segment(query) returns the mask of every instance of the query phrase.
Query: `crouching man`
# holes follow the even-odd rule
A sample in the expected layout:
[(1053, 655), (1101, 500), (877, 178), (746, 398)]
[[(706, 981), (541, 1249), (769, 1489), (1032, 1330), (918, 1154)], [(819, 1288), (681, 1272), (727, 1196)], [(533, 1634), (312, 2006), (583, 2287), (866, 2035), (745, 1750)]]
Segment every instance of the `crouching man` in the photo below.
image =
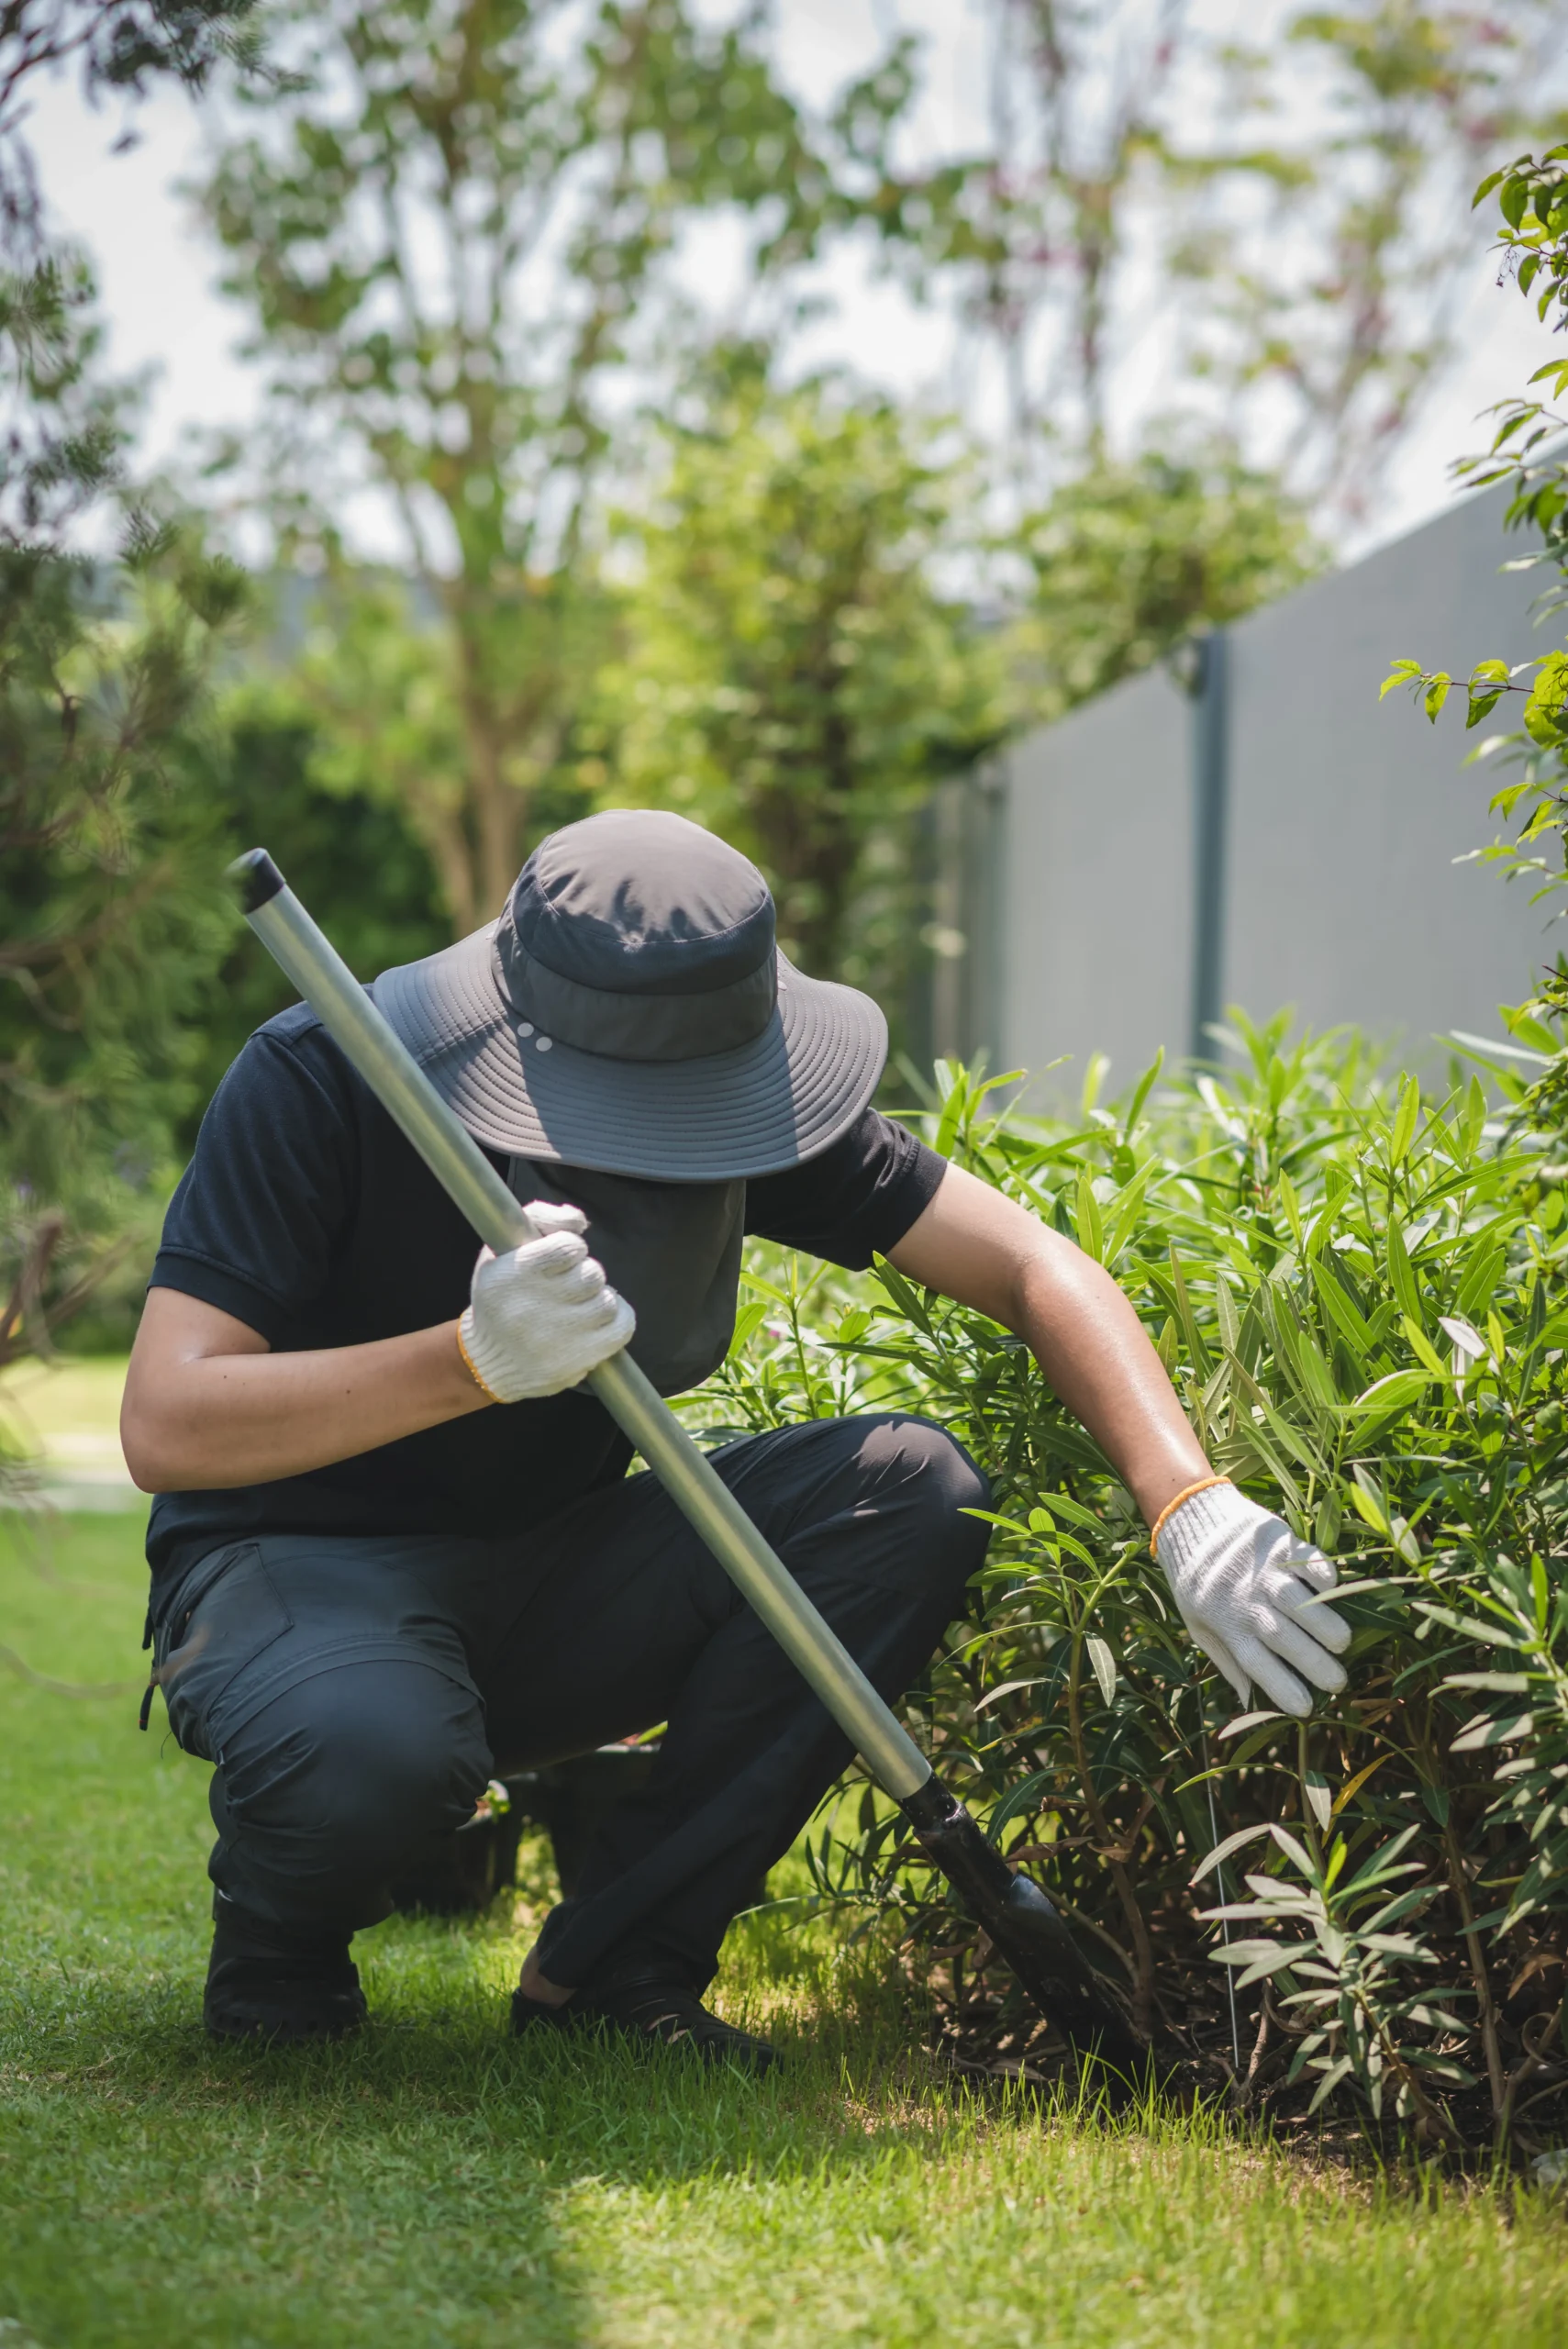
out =
[[(667, 1722), (650, 1781), (601, 1827), (574, 1893), (550, 1914), (512, 2001), (516, 2031), (613, 2028), (699, 2056), (765, 2066), (772, 2051), (703, 2008), (728, 1922), (849, 1759), (847, 1743), (651, 1475), (627, 1476), (630, 1446), (581, 1381), (624, 1344), (665, 1395), (695, 1386), (726, 1353), (748, 1232), (856, 1268), (882, 1252), (901, 1272), (1017, 1330), (1135, 1494), (1190, 1631), (1236, 1686), (1297, 1712), (1340, 1681), (1345, 1625), (1311, 1598), (1332, 1586), (1332, 1566), (1211, 1473), (1131, 1308), (1101, 1266), (869, 1108), (886, 1052), (881, 1013), (859, 993), (805, 978), (777, 952), (770, 893), (744, 857), (673, 815), (615, 812), (562, 829), (530, 857), (495, 925), (374, 983), (374, 999), (545, 1232), (501, 1259), (475, 1252), (471, 1229), (306, 1008), (283, 1013), (251, 1037), (217, 1091), (169, 1213), (126, 1386), (122, 1435), (132, 1475), (150, 1492), (154, 1666), (181, 1745), (213, 1763), (215, 1928), (204, 2015), (217, 2036), (336, 2037), (364, 2017), (350, 1937), (387, 1914), (392, 1883), (439, 1859), (494, 1772), (568, 1756)], [(985, 1481), (957, 1442), (920, 1419), (887, 1414), (787, 1427), (719, 1451), (717, 1469), (884, 1696), (896, 1698), (929, 1660), (984, 1554)]]

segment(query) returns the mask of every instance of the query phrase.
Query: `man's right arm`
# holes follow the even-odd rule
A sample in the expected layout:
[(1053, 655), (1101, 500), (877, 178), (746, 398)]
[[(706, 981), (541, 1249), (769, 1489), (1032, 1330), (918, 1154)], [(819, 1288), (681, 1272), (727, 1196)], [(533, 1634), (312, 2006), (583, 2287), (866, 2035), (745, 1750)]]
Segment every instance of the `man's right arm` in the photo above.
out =
[(372, 1342), (307, 1351), (274, 1351), (263, 1335), (239, 1319), (175, 1287), (151, 1287), (130, 1362), (121, 1414), (122, 1450), (137, 1485), (151, 1492), (217, 1489), (275, 1481), (350, 1458), (497, 1402), (514, 1402), (563, 1392), (627, 1343), (636, 1329), (632, 1309), (606, 1283), (583, 1236), (585, 1219), (575, 1208), (550, 1205), (534, 1211), (538, 1236), (498, 1257), (485, 1248), (475, 1267), (469, 1306), (460, 1319)]
[[(257, 1032), (226, 1077), (204, 1119), (194, 1159), (172, 1200), (125, 1389), (121, 1445), (137, 1485), (153, 1492), (231, 1488), (306, 1474), (487, 1407), (562, 1391), (628, 1341), (635, 1323), (587, 1251), (580, 1211), (553, 1205), (533, 1215), (541, 1235), (497, 1259), (483, 1251), (463, 1316), (371, 1342), (299, 1349), (295, 1332), (314, 1323), (359, 1192), (361, 1158), (346, 1063), (301, 1012)], [(389, 1260), (384, 1277), (395, 1291), (400, 1266)]]
[(488, 1407), (493, 1398), (474, 1379), (459, 1349), (455, 1321), (369, 1343), (308, 1352), (276, 1352), (246, 1323), (180, 1290), (151, 1288), (132, 1353), (121, 1411), (121, 1445), (133, 1479), (146, 1492), (231, 1488), (306, 1473)]

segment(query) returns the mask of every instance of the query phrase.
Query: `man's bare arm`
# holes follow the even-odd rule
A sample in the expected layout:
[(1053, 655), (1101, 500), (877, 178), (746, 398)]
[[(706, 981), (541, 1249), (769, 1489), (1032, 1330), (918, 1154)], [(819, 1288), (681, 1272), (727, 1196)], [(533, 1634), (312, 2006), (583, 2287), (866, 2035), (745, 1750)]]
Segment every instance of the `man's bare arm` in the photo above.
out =
[(260, 1334), (238, 1319), (174, 1289), (156, 1287), (150, 1291), (130, 1361), (121, 1413), (121, 1446), (135, 1483), (148, 1492), (225, 1488), (273, 1480), (332, 1464), (486, 1407), (490, 1400), (470, 1374), (458, 1347), (455, 1322), (371, 1343), (311, 1352), (272, 1352)]
[(1105, 1269), (1021, 1207), (961, 1169), (951, 1167), (921, 1216), (889, 1256), (903, 1275), (986, 1314), (1025, 1339), (1051, 1386), (1115, 1464), (1151, 1525), (1178, 1491), (1211, 1472), (1159, 1358), (1127, 1298)]

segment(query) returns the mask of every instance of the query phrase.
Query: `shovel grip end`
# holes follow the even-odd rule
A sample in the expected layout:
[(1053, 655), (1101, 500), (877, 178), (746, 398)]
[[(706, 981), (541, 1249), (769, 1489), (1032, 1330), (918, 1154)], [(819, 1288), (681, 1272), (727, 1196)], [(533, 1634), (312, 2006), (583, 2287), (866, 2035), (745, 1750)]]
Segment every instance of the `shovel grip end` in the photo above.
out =
[(261, 847), (246, 852), (228, 867), (228, 875), (240, 885), (242, 911), (249, 918), (283, 891), (286, 885), (284, 877), (269, 853)]

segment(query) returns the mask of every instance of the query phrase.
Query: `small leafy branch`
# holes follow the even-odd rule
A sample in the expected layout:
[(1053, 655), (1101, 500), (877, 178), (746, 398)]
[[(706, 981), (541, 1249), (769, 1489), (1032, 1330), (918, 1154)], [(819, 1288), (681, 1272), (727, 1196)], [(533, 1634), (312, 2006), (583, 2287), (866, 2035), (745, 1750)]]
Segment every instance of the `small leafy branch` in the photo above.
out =
[[(1519, 829), (1482, 853), (1534, 884), (1532, 902), (1568, 888), (1568, 647), (1511, 666), (1494, 657), (1478, 662), (1462, 685), (1467, 696), (1466, 729), (1474, 729), (1508, 694), (1524, 696), (1518, 729), (1485, 739), (1471, 756), (1477, 762), (1500, 754), (1514, 773), (1491, 796), (1490, 812)], [(1557, 575), (1538, 601), (1540, 618), (1568, 608), (1568, 422), (1541, 400), (1512, 399), (1493, 409), (1497, 424), (1489, 451), (1459, 462), (1453, 471), (1469, 487), (1511, 484), (1505, 528), (1529, 533), (1534, 543), (1506, 567), (1522, 572), (1543, 566)], [(1504, 269), (1557, 331), (1568, 328), (1568, 144), (1536, 158), (1527, 154), (1485, 179), (1475, 193), (1477, 206), (1495, 195), (1501, 217)], [(1562, 1039), (1568, 1010), (1568, 971), (1560, 956), (1519, 1016), (1549, 1041), (1540, 1075), (1529, 1097), (1532, 1110), (1561, 1127), (1568, 1120), (1568, 1050)], [(1434, 724), (1457, 680), (1407, 657), (1396, 662), (1381, 694), (1406, 685)], [(1568, 359), (1553, 359), (1530, 378), (1560, 402), (1568, 392)]]
[(1263, 1920), (1296, 1934), (1295, 1941), (1256, 1938), (1231, 1943), (1218, 1953), (1220, 1962), (1238, 1969), (1239, 1990), (1274, 1977), (1284, 1986), (1281, 2018), (1299, 2017), (1287, 2078), (1292, 2085), (1307, 2072), (1317, 2077), (1308, 2112), (1316, 2112), (1343, 2080), (1354, 2079), (1375, 2120), (1383, 2118), (1385, 2089), (1394, 2086), (1396, 2116), (1418, 2120), (1425, 2134), (1456, 2144), (1462, 2142), (1450, 2117), (1428, 2092), (1432, 2085), (1472, 2089), (1476, 2079), (1447, 2049), (1466, 2043), (1469, 2027), (1434, 2000), (1462, 1998), (1463, 1991), (1409, 1989), (1408, 1968), (1435, 1965), (1437, 1954), (1415, 1933), (1396, 1930), (1431, 1904), (1435, 1891), (1418, 1860), (1403, 1856), (1422, 1831), (1411, 1823), (1351, 1869), (1353, 1842), (1340, 1833), (1325, 1849), (1315, 1833), (1303, 1841), (1274, 1821), (1264, 1828), (1244, 1828), (1223, 1841), (1198, 1869), (1195, 1883), (1261, 1834), (1271, 1839), (1294, 1874), (1284, 1878), (1258, 1872), (1244, 1879), (1254, 1898), (1205, 1912), (1213, 1921)]
[[(1557, 651), (1510, 666), (1494, 657), (1479, 662), (1461, 687), (1467, 694), (1466, 729), (1472, 730), (1490, 715), (1506, 694), (1524, 695), (1520, 730), (1485, 740), (1473, 756), (1487, 757), (1500, 750), (1511, 752), (1523, 771), (1492, 795), (1489, 810), (1508, 822), (1525, 803), (1525, 818), (1516, 837), (1486, 852), (1491, 860), (1504, 863), (1507, 870), (1539, 879), (1532, 900), (1568, 887), (1568, 651)], [(1434, 725), (1457, 681), (1446, 671), (1427, 671), (1417, 659), (1396, 660), (1380, 692), (1380, 699), (1397, 687), (1406, 685)], [(1549, 866), (1539, 851), (1551, 839), (1561, 844), (1559, 856)]]
[(1475, 191), (1473, 209), (1496, 192), (1505, 228), (1499, 244), (1522, 295), (1539, 286), (1536, 311), (1544, 324), (1558, 308), (1558, 327), (1568, 326), (1568, 146), (1551, 148), (1539, 161), (1528, 153), (1485, 177)]

